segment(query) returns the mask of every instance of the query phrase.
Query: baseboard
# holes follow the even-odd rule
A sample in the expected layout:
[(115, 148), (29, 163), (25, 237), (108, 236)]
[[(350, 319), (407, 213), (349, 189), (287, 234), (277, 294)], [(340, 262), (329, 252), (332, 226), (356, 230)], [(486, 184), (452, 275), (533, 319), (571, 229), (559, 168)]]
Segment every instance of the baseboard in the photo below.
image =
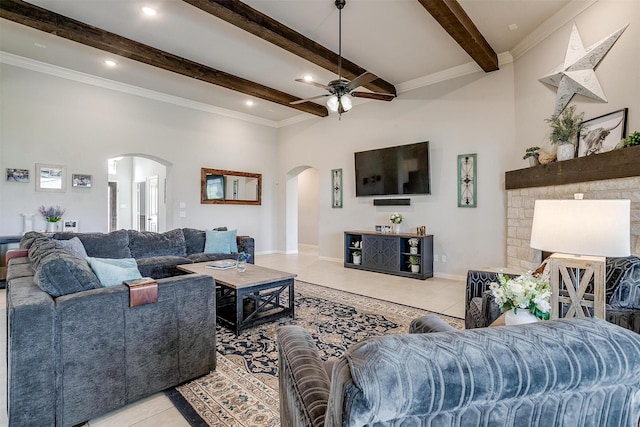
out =
[(466, 281), (466, 276), (462, 276), (449, 274), (443, 273), (434, 273), (434, 277), (439, 278), (451, 280), (460, 281)]
[(299, 243), (298, 246), (300, 248), (311, 249), (316, 250), (320, 247), (318, 245), (306, 244)]

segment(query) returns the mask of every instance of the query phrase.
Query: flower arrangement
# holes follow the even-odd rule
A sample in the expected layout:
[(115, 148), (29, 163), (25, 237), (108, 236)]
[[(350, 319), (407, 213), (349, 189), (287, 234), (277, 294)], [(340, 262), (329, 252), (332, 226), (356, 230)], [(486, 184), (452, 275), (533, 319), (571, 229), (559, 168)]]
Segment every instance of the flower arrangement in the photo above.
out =
[(530, 270), (524, 274), (515, 278), (506, 277), (502, 274), (498, 273), (498, 283), (494, 282), (490, 283), (489, 287), (502, 313), (513, 308), (515, 313), (520, 308), (530, 310), (531, 314), (542, 320), (548, 320), (550, 315), (550, 298), (551, 294), (549, 278), (544, 275), (534, 275)]
[(565, 144), (572, 143), (581, 128), (584, 113), (576, 114), (575, 111), (576, 107), (573, 105), (564, 109), (562, 113), (558, 115), (556, 115), (544, 120), (550, 125), (551, 129), (550, 140), (552, 144)]
[(242, 262), (248, 262), (249, 259), (251, 255), (242, 251), (244, 252), (239, 252), (237, 257), (237, 261)]
[(43, 216), (46, 222), (55, 223), (60, 221), (66, 210), (59, 206), (46, 208), (42, 205), (39, 209), (40, 214)]
[(403, 219), (403, 217), (400, 213), (394, 212), (390, 217), (389, 219), (391, 223), (396, 224), (398, 224), (402, 223)]
[(413, 247), (417, 247), (419, 244), (419, 239), (415, 238), (411, 238), (407, 240), (409, 241), (408, 242), (409, 246)]

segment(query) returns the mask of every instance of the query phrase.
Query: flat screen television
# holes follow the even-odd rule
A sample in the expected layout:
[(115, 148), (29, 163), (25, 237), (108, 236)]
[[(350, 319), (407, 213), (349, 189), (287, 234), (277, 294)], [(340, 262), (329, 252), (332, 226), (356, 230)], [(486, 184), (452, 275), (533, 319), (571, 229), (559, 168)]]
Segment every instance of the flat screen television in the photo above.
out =
[(421, 142), (412, 144), (359, 152), (354, 153), (355, 163), (356, 197), (386, 195), (409, 195), (430, 194), (429, 149), (429, 142)]

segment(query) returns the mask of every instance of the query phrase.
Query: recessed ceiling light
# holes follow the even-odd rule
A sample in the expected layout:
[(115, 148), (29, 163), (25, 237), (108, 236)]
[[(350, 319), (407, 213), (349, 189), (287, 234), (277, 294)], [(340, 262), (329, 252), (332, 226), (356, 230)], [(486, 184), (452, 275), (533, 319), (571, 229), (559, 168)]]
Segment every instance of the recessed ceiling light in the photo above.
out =
[(303, 77), (304, 81), (310, 82), (313, 81), (313, 77), (310, 75), (306, 75)]
[(254, 105), (254, 101), (250, 100), (247, 100), (245, 103), (246, 105), (250, 107)]
[(145, 15), (150, 16), (155, 16), (157, 13), (157, 11), (151, 7), (145, 6), (146, 7), (142, 7), (142, 10)]
[(111, 60), (105, 60), (104, 63), (109, 67), (114, 67), (118, 64), (115, 61)]
[(518, 28), (517, 24), (511, 24), (507, 27), (512, 31), (513, 31), (517, 29), (518, 29)]

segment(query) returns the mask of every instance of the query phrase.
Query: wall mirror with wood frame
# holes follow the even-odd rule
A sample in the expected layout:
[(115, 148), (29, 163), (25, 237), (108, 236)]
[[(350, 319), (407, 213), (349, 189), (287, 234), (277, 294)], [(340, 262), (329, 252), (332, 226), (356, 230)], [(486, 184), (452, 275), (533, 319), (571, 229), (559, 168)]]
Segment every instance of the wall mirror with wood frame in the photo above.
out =
[(201, 204), (234, 204), (261, 205), (261, 197), (262, 175), (260, 174), (205, 168), (201, 168)]

